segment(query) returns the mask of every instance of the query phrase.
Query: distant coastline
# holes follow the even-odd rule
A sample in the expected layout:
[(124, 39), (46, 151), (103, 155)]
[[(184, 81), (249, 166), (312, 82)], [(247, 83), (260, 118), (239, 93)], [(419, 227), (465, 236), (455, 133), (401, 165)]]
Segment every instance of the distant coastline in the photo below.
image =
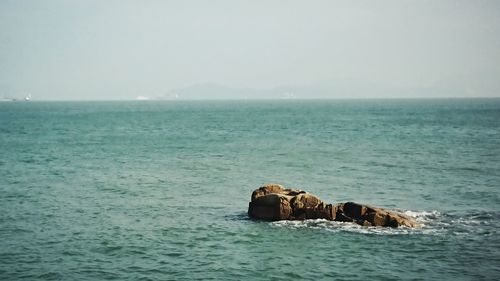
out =
[[(500, 97), (493, 97), (483, 96), (481, 97), (396, 97), (385, 97), (363, 98), (351, 97), (353, 98), (305, 98), (307, 97), (289, 99), (281, 98), (250, 98), (246, 99), (240, 98), (199, 98), (157, 99), (153, 98), (141, 99), (134, 98), (114, 99), (44, 99), (30, 100), (30, 102), (143, 102), (147, 103), (164, 102), (213, 102), (236, 101), (249, 102), (253, 101), (257, 102), (261, 101), (264, 102), (269, 101), (294, 102), (321, 101), (385, 101), (383, 100), (392, 101), (421, 101), (458, 100), (499, 100)], [(14, 99), (0, 99), (0, 102), (11, 103), (24, 103), (24, 100)]]
[[(162, 92), (141, 91), (131, 94), (124, 93), (120, 96), (110, 93), (90, 93), (84, 98), (69, 93), (67, 98), (53, 98), (40, 93), (36, 96), (36, 100), (43, 101), (110, 101), (114, 100), (121, 101), (129, 100), (144, 101), (163, 101), (198, 100), (361, 100), (408, 99), (453, 99), (500, 98), (497, 93), (476, 91), (472, 93), (466, 89), (456, 89), (436, 87), (425, 87), (403, 88), (363, 81), (354, 81), (334, 80), (308, 85), (287, 85), (268, 88), (250, 88), (236, 87), (210, 82), (192, 84), (186, 87), (176, 88)], [(28, 94), (21, 98), (17, 95), (4, 95), (0, 101), (11, 101), (32, 100), (31, 95)]]

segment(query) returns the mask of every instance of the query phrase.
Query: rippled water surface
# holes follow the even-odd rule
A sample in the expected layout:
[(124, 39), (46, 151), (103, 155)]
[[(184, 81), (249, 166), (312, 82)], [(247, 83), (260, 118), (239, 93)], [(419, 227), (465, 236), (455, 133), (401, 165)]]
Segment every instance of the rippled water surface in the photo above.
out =
[[(469, 100), (284, 101), (218, 102), (0, 102), (0, 280), (250, 280), (328, 279), (355, 280), (500, 280), (500, 99), (478, 99)], [(305, 189), (332, 203), (354, 201), (398, 210), (414, 217), (424, 225), (418, 229), (386, 229), (319, 220), (296, 222), (262, 222), (249, 220), (246, 213), (251, 191), (269, 181)]]

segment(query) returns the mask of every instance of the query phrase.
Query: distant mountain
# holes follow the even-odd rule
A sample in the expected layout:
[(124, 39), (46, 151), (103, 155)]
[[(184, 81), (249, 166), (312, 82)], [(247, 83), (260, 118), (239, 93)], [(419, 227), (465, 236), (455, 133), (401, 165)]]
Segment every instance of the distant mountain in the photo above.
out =
[(436, 87), (402, 88), (364, 81), (346, 80), (332, 80), (315, 84), (307, 85), (288, 85), (280, 86), (269, 89), (259, 89), (230, 87), (214, 83), (199, 83), (187, 87), (171, 90), (157, 99), (203, 100), (244, 99), (325, 99), (338, 98), (342, 99), (357, 98), (391, 98), (420, 97), (424, 98), (443, 97), (461, 96), (463, 94), (458, 90)]
[(162, 99), (213, 99), (282, 99), (321, 97), (321, 95), (318, 96), (319, 91), (309, 88), (311, 87), (293, 86), (282, 86), (269, 89), (245, 88), (230, 87), (214, 83), (199, 83), (187, 87), (171, 90), (159, 98)]
[(271, 98), (268, 90), (264, 90), (245, 88), (238, 88), (230, 87), (214, 83), (198, 83), (187, 87), (170, 90), (164, 95), (159, 98), (164, 99), (189, 99), (187, 100), (196, 99), (214, 99), (218, 100), (225, 99), (262, 99)]

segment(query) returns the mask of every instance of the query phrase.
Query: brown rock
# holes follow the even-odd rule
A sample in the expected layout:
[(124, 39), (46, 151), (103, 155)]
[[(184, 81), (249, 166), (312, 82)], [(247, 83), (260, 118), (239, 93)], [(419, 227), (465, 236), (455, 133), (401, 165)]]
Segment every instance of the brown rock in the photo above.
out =
[(398, 226), (415, 227), (419, 227), (419, 224), (412, 218), (403, 214), (397, 213), (389, 213), (389, 221), (388, 226), (395, 227), (396, 225)]
[(417, 227), (418, 223), (412, 218), (399, 213), (380, 208), (353, 202), (342, 203), (335, 205), (323, 203), (318, 197), (304, 191), (296, 189), (288, 189), (278, 184), (269, 184), (255, 190), (252, 194), (251, 200), (248, 211), (249, 216), (256, 219), (271, 220), (271, 221), (280, 220), (324, 219), (345, 222), (353, 222), (365, 226), (372, 226), (395, 227), (403, 226), (412, 227)]
[(270, 220), (299, 220), (315, 218), (332, 218), (332, 205), (329, 209), (325, 205), (318, 206), (324, 203), (315, 196), (304, 191), (295, 189), (287, 189), (280, 185), (276, 184), (269, 184), (259, 188), (252, 193), (252, 200), (249, 205), (248, 213), (250, 217), (259, 219)]
[(373, 226), (370, 222), (365, 220), (365, 222), (364, 220), (361, 224), (360, 222), (361, 225), (366, 227)]
[(352, 202), (348, 202), (337, 205), (342, 215), (339, 216), (337, 211), (337, 216), (339, 221), (347, 221), (351, 220), (363, 225), (365, 221), (370, 223), (373, 226), (395, 227), (404, 226), (410, 227), (414, 227), (418, 226), (415, 220), (410, 217), (404, 215), (396, 212), (385, 209), (357, 203)]
[(346, 216), (353, 218), (362, 218), (365, 213), (366, 215), (367, 210), (366, 206), (352, 202), (348, 202), (343, 204), (343, 211)]
[(315, 207), (322, 202), (320, 199), (313, 195), (308, 193), (299, 193), (292, 198), (291, 203), (294, 209), (305, 208), (313, 208)]
[(305, 191), (298, 190), (294, 189), (285, 189), (282, 185), (276, 184), (269, 184), (256, 189), (252, 194), (252, 198), (251, 196), (252, 201), (257, 198), (265, 195), (274, 193), (278, 194), (287, 195), (293, 196), (300, 193), (305, 193)]
[(288, 197), (280, 194), (273, 193), (261, 196), (256, 199), (249, 204), (249, 210), (248, 212), (250, 217), (262, 219), (267, 220), (286, 220), (290, 218), (292, 211)]
[(373, 226), (386, 226), (388, 223), (388, 217), (384, 214), (380, 212), (371, 212), (365, 216), (366, 220), (370, 222)]
[(314, 207), (309, 207), (303, 208), (305, 216), (304, 219), (321, 219), (334, 220), (335, 216), (335, 212), (334, 207), (332, 204), (326, 204), (322, 202), (321, 203), (317, 205)]

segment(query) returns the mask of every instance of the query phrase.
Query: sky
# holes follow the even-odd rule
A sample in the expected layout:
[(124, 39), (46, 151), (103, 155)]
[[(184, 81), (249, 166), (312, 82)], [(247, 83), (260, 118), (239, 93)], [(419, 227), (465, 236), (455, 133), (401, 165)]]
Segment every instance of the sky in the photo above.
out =
[[(172, 90), (202, 83), (217, 83), (228, 87), (260, 89), (268, 89), (292, 85), (304, 87), (342, 83), (343, 89), (364, 84), (397, 89), (395, 97), (409, 98), (432, 94), (439, 98), (440, 92), (459, 97), (500, 97), (500, 1), (421, 0), (373, 1), (285, 1), (268, 0), (242, 1), (234, 0), (194, 1), (56, 0), (38, 1), (0, 0), (0, 96), (21, 96), (30, 92), (35, 100), (95, 100), (132, 99), (138, 96), (159, 96)], [(352, 91), (332, 91), (327, 97), (348, 98)]]

